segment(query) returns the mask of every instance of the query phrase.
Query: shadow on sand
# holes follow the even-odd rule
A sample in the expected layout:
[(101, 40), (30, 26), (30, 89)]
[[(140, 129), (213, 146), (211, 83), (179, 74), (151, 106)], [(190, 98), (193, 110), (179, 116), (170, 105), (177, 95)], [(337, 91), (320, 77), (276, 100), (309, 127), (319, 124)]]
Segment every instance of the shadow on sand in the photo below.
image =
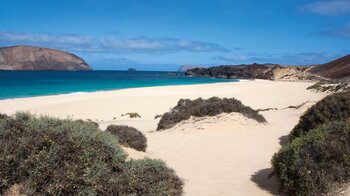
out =
[(274, 175), (272, 177), (271, 174), (273, 170), (272, 168), (267, 168), (258, 171), (253, 175), (251, 176), (251, 180), (259, 186), (259, 188), (260, 188), (268, 192), (273, 195), (284, 196), (286, 195), (280, 192), (279, 191), (279, 186), (278, 181)]

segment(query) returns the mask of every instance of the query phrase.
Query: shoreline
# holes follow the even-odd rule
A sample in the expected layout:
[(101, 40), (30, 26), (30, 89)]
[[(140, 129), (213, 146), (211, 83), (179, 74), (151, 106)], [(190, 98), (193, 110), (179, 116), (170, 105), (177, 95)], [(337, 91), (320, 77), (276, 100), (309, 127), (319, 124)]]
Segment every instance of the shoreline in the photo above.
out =
[(217, 82), (209, 83), (189, 84), (168, 85), (166, 85), (148, 86), (140, 87), (132, 87), (116, 89), (92, 91), (81, 91), (66, 93), (57, 94), (41, 95), (36, 96), (20, 97), (9, 98), (1, 99), (0, 97), (0, 101), (13, 100), (22, 99), (41, 98), (45, 97), (62, 96), (81, 95), (91, 94), (98, 93), (113, 92), (131, 89), (141, 89), (148, 88), (167, 87), (186, 86), (202, 85), (219, 84), (233, 83), (244, 82), (248, 82), (256, 80), (254, 79), (250, 80), (246, 79), (226, 79), (229, 80), (239, 80), (237, 81)]
[(207, 83), (189, 84), (181, 84), (173, 85), (175, 84), (163, 85), (148, 86), (134, 87), (121, 88), (113, 89), (102, 90), (92, 91), (81, 91), (64, 93), (56, 94), (39, 95), (31, 96), (18, 97), (8, 98), (3, 98), (5, 99), (0, 98), (0, 101), (7, 100), (18, 99), (35, 98), (42, 97), (61, 96), (65, 96), (79, 94), (88, 94), (92, 93), (109, 92), (117, 91), (121, 90), (134, 89), (144, 88), (163, 87), (183, 86), (199, 85), (216, 84), (226, 83), (245, 82), (250, 81), (254, 81), (254, 78), (253, 80), (241, 79), (226, 79), (229, 80), (234, 80), (236, 81), (218, 82)]

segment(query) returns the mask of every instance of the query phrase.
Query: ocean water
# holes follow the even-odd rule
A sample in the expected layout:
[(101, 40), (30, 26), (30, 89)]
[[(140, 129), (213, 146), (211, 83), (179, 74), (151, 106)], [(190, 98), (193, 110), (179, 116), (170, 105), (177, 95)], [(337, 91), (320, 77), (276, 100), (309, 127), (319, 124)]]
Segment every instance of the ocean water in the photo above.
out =
[(177, 85), (202, 84), (224, 82), (238, 82), (239, 80), (220, 79), (200, 77), (191, 77), (183, 75), (170, 75), (169, 72), (147, 72), (139, 71), (135, 72), (119, 71), (73, 71), (75, 72), (67, 71), (0, 71), (0, 99), (27, 97), (75, 93), (91, 92), (141, 87)]

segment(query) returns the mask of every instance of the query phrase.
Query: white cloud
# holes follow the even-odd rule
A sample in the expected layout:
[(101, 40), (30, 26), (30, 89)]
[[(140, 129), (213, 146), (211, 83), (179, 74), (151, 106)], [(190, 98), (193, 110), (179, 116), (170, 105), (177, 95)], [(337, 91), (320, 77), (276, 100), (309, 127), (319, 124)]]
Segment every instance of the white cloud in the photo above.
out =
[(278, 64), (299, 65), (307, 65), (325, 63), (337, 57), (336, 55), (328, 54), (330, 53), (318, 52), (320, 53), (314, 52), (303, 52), (305, 53), (283, 54), (247, 54), (241, 55), (221, 56), (213, 57), (213, 61), (214, 60), (221, 62), (233, 64), (240, 64), (247, 63), (245, 64), (256, 63), (274, 63)]
[(321, 1), (317, 1), (307, 4), (301, 6), (300, 9), (307, 12), (323, 15), (346, 15), (350, 14), (350, 1), (348, 0), (323, 0)]
[(34, 43), (41, 44), (50, 44), (58, 46), (64, 46), (68, 47), (73, 46), (91, 46), (93, 43), (93, 38), (89, 36), (67, 35), (66, 34), (62, 35), (42, 34), (21, 33), (11, 32), (0, 32), (0, 42), (8, 42), (21, 43), (36, 44)]
[(350, 38), (350, 22), (342, 28), (337, 29), (333, 30), (329, 30), (323, 31), (318, 32), (318, 34), (326, 36), (334, 37), (345, 38)]
[(184, 40), (173, 38), (150, 38), (146, 37), (132, 38), (122, 38), (113, 36), (111, 37), (102, 37), (100, 38), (91, 36), (71, 35), (34, 34), (30, 33), (4, 32), (0, 32), (0, 43), (3, 43), (15, 45), (37, 45), (42, 46), (82, 52), (99, 52), (122, 53), (148, 53), (152, 54), (173, 53), (182, 51), (201, 52), (206, 52), (227, 51), (229, 50), (217, 44), (213, 43)]
[(216, 60), (220, 60), (230, 62), (237, 62), (246, 61), (250, 59), (252, 57), (248, 57), (247, 55), (233, 55), (229, 56), (218, 56), (213, 58)]

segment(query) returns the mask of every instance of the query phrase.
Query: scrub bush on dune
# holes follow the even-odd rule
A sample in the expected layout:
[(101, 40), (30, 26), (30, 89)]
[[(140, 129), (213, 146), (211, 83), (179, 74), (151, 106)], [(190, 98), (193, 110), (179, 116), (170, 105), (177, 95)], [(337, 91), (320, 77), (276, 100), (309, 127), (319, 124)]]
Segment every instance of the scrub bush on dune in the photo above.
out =
[(350, 91), (346, 91), (348, 92), (343, 92), (330, 95), (318, 102), (307, 111), (300, 119), (299, 123), (295, 126), (290, 135), (291, 140), (292, 140), (305, 134), (309, 131), (316, 128), (321, 125), (332, 121), (341, 120), (346, 120), (350, 118)]
[(242, 114), (247, 117), (255, 120), (259, 122), (266, 122), (265, 118), (256, 111), (249, 107), (244, 105), (238, 100), (234, 98), (225, 98), (221, 99), (217, 97), (211, 97), (213, 98), (205, 99), (199, 98), (195, 100), (184, 99), (180, 99), (175, 107), (170, 111), (163, 114), (158, 124), (157, 130), (168, 129), (174, 126), (181, 121), (189, 119), (192, 116), (196, 117), (213, 116), (223, 113), (228, 113), (237, 112)]
[(281, 150), (275, 154), (272, 160), (272, 164), (279, 180), (282, 190), (283, 191), (291, 195), (312, 195), (317, 196), (337, 191), (342, 185), (349, 183), (350, 179), (350, 125), (349, 121), (334, 121), (320, 126), (313, 130), (283, 146)]
[(127, 126), (115, 125), (109, 125), (106, 130), (106, 131), (110, 133), (118, 138), (118, 142), (122, 145), (133, 148), (139, 151), (146, 151), (147, 145), (147, 139), (141, 132), (136, 129), (132, 127)]
[[(138, 195), (138, 185), (132, 180), (138, 173), (130, 173), (130, 162), (126, 161), (126, 155), (119, 145), (115, 137), (107, 132), (102, 132), (94, 123), (81, 121), (65, 120), (42, 116), (43, 117), (37, 117), (27, 113), (18, 113), (14, 116), (0, 119), (0, 196), (14, 185), (20, 185), (22, 193), (28, 195)], [(155, 188), (159, 185), (150, 182), (146, 182), (150, 194), (157, 195), (162, 195), (162, 191), (168, 191), (174, 189), (178, 189), (177, 195), (182, 194), (182, 185), (169, 180), (174, 178), (179, 179), (176, 175), (170, 172), (168, 177), (161, 178), (159, 183), (168, 185), (162, 189)], [(149, 172), (141, 175), (147, 175), (151, 178), (157, 178), (157, 173), (153, 172)], [(173, 171), (165, 166), (164, 170)], [(157, 159), (148, 161), (157, 163)], [(154, 190), (159, 192), (151, 192)]]
[[(0, 187), (0, 192), (2, 192), (14, 183), (22, 183), (25, 190), (26, 194), (33, 195), (46, 193), (51, 194), (59, 193), (64, 194), (81, 194), (87, 191), (94, 193), (107, 193), (113, 190), (122, 191), (123, 186), (126, 182), (123, 177), (123, 163), (125, 162), (126, 156), (113, 137), (100, 131), (93, 124), (80, 122), (69, 120), (62, 120), (46, 117), (41, 117), (37, 118), (27, 113), (17, 113), (15, 117), (11, 117), (1, 121), (0, 128), (0, 174), (1, 178)], [(108, 180), (112, 176), (121, 176), (116, 179), (121, 179), (120, 186), (94, 186)], [(104, 182), (107, 184), (113, 182)]]
[[(142, 160), (132, 160), (127, 163), (128, 172), (131, 184), (129, 185), (133, 190), (137, 190), (138, 195), (181, 195), (182, 193), (183, 182), (180, 178), (176, 176), (175, 172), (167, 167), (163, 161), (159, 160), (154, 160), (146, 158)], [(151, 182), (152, 186), (149, 186)]]

